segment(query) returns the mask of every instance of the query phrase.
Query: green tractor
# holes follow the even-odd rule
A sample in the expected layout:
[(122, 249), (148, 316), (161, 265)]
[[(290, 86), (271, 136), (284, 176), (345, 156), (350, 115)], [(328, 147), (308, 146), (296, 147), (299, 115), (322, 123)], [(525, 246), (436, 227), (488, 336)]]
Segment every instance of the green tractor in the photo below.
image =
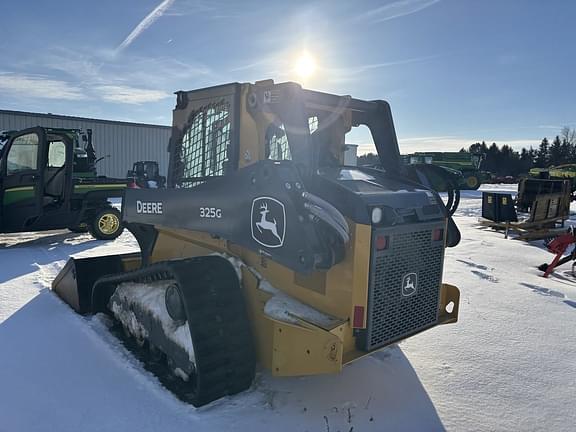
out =
[(89, 231), (95, 239), (110, 240), (119, 236), (123, 230), (119, 211), (109, 203), (111, 198), (122, 198), (127, 184), (127, 179), (115, 179), (97, 175), (96, 166), (98, 160), (92, 143), (90, 130), (85, 133), (76, 129), (63, 129), (36, 127), (18, 131), (3, 132), (0, 138), (0, 233), (10, 233), (62, 229), (66, 228), (74, 232), (82, 232)]
[(413, 154), (403, 155), (404, 163), (409, 165), (424, 164), (436, 165), (449, 170), (453, 173), (456, 171), (461, 173), (461, 179), (457, 185), (460, 190), (477, 190), (485, 180), (489, 177), (488, 173), (481, 171), (480, 168), (482, 163), (486, 156), (481, 153), (457, 152), (418, 152)]

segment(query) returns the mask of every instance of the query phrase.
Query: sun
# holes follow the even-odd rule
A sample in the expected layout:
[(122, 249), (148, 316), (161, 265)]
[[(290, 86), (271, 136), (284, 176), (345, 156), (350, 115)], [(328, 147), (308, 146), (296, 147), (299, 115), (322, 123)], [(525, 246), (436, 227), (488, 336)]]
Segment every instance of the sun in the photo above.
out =
[(299, 77), (304, 79), (312, 77), (316, 71), (317, 68), (316, 61), (312, 55), (307, 52), (302, 52), (296, 60), (294, 67), (294, 71)]

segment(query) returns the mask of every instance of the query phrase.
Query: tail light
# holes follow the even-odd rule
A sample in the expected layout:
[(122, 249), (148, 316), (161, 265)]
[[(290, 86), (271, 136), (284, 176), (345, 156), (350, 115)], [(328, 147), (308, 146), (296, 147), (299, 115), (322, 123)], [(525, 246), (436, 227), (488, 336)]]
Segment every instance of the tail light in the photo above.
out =
[(354, 328), (363, 328), (364, 326), (364, 307), (362, 306), (354, 306), (353, 327)]
[(384, 250), (388, 248), (389, 244), (389, 237), (384, 235), (379, 235), (377, 236), (376, 237), (376, 249), (379, 250)]
[(440, 228), (437, 228), (432, 231), (432, 240), (434, 241), (438, 241), (443, 239), (444, 237), (444, 229)]

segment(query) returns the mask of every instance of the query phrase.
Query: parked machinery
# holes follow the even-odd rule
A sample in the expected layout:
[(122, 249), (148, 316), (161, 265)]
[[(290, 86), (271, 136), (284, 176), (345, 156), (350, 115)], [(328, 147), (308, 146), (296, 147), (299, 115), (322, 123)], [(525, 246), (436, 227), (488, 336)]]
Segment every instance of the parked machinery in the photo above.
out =
[(90, 138), (90, 134), (81, 134), (79, 130), (36, 127), (19, 131), (12, 131), (4, 135), (4, 144), (0, 152), (0, 233), (7, 233), (50, 230), (67, 228), (73, 231), (90, 231), (95, 238), (105, 240), (114, 239), (122, 233), (120, 212), (108, 203), (110, 199), (122, 197), (126, 184), (126, 179), (115, 179), (96, 175), (96, 156)]
[(477, 190), (488, 177), (488, 173), (481, 171), (481, 165), (485, 158), (485, 155), (481, 153), (459, 152), (418, 152), (413, 154), (403, 155), (404, 161), (408, 164), (426, 164), (438, 166), (453, 171), (461, 172), (461, 178), (457, 185), (460, 190)]
[(129, 187), (136, 188), (164, 188), (166, 184), (166, 177), (159, 175), (159, 169), (158, 162), (154, 161), (139, 161), (134, 163), (132, 169), (128, 171), (127, 176), (132, 181)]
[[(53, 284), (53, 290), (79, 313), (109, 313), (130, 335), (135, 351), (179, 397), (197, 406), (248, 388), (252, 384), (256, 362), (271, 370), (273, 375), (288, 376), (338, 372), (347, 363), (439, 324), (457, 322), (460, 291), (454, 286), (442, 283), (444, 249), (457, 243), (460, 235), (437, 193), (407, 178), (400, 156), (390, 110), (386, 101), (368, 101), (307, 90), (294, 83), (274, 84), (271, 80), (248, 84), (233, 83), (199, 90), (178, 92), (174, 113), (167, 189), (127, 189), (122, 219), (139, 243), (141, 253), (70, 260)], [(380, 159), (381, 169), (343, 166), (346, 133), (361, 124), (370, 128)]]

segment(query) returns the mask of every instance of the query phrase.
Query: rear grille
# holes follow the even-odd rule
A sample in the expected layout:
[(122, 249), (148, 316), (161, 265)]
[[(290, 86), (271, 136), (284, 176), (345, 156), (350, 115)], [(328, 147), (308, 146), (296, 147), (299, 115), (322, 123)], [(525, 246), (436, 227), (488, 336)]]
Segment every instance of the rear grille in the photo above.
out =
[[(444, 250), (443, 241), (432, 241), (432, 231), (436, 228), (443, 228), (442, 224), (430, 224), (374, 230), (373, 235), (368, 310), (367, 330), (360, 340), (366, 350), (376, 349), (433, 325), (438, 321), (439, 292), (441, 281)], [(375, 238), (380, 235), (388, 236), (388, 248), (382, 251), (377, 251)], [(410, 283), (415, 284), (415, 292), (410, 289)]]

